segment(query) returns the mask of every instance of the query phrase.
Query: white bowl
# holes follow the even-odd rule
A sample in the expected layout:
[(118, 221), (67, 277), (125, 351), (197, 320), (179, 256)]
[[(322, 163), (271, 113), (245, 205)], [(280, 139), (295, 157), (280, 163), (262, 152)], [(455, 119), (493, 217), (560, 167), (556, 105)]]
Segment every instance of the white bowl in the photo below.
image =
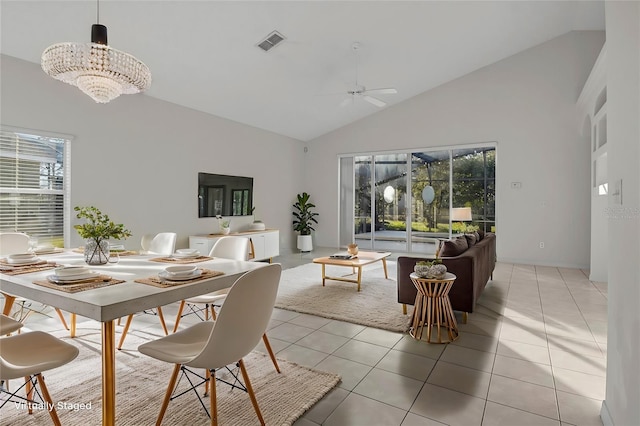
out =
[(33, 253), (14, 253), (16, 254), (11, 254), (6, 257), (10, 260), (29, 260), (36, 257)]
[(58, 277), (66, 277), (78, 275), (82, 275), (91, 272), (89, 268), (85, 266), (63, 266), (55, 268), (55, 275)]
[(179, 249), (175, 251), (177, 254), (186, 255), (194, 255), (198, 253), (198, 250), (196, 249)]
[(165, 268), (165, 270), (168, 274), (173, 275), (189, 275), (194, 273), (194, 271), (198, 268), (195, 266), (179, 265), (177, 266), (170, 266)]

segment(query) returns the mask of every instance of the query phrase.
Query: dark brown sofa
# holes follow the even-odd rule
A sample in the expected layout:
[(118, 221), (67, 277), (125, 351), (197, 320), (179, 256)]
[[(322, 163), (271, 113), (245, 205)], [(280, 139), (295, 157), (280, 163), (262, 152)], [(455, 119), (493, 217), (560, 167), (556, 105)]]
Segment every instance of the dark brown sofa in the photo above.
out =
[[(491, 233), (485, 233), (478, 242), (473, 236), (461, 236), (444, 242), (441, 252), (442, 263), (446, 266), (448, 271), (456, 275), (456, 279), (450, 292), (449, 296), (453, 309), (464, 313), (463, 318), (466, 323), (467, 314), (474, 311), (475, 305), (489, 279), (491, 280), (496, 261), (496, 235)], [(416, 262), (429, 259), (425, 258), (400, 256), (397, 261), (397, 278), (398, 302), (403, 304), (403, 311), (406, 315), (406, 304), (413, 305), (417, 291), (409, 276), (413, 272)]]

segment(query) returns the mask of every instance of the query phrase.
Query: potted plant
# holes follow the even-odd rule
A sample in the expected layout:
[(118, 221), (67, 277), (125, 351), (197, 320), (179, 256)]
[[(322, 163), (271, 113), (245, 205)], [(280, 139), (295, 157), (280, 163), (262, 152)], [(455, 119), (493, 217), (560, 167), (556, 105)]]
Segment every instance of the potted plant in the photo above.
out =
[(311, 210), (316, 207), (313, 203), (309, 202), (310, 196), (308, 193), (304, 192), (297, 195), (297, 202), (293, 206), (295, 210), (292, 213), (295, 219), (293, 221), (293, 230), (299, 232), (297, 240), (297, 248), (303, 252), (310, 252), (313, 248), (312, 244), (311, 231), (314, 231), (313, 224), (318, 224), (316, 217), (319, 214)]
[(76, 217), (79, 219), (86, 219), (87, 223), (74, 225), (80, 236), (86, 240), (84, 251), (85, 262), (93, 265), (106, 264), (109, 260), (110, 252), (108, 239), (114, 239), (118, 240), (132, 236), (130, 231), (125, 228), (123, 224), (115, 224), (109, 217), (93, 206), (85, 207), (77, 206), (73, 208), (77, 212)]

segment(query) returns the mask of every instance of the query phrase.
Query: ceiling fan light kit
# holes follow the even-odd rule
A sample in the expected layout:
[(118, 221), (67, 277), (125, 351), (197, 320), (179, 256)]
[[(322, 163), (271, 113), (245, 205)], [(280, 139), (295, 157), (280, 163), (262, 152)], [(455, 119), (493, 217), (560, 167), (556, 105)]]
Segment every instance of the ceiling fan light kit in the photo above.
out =
[[(100, 24), (93, 24), (91, 35), (91, 43), (79, 43), (69, 42), (59, 43), (49, 46), (43, 53), (41, 59), (41, 65), (45, 73), (58, 80), (76, 86), (98, 103), (107, 103), (123, 94), (133, 94), (141, 92), (149, 88), (151, 84), (151, 74), (149, 68), (142, 62), (130, 54), (111, 48), (107, 43), (107, 27)], [(99, 3), (98, 5), (98, 22), (99, 20)]]

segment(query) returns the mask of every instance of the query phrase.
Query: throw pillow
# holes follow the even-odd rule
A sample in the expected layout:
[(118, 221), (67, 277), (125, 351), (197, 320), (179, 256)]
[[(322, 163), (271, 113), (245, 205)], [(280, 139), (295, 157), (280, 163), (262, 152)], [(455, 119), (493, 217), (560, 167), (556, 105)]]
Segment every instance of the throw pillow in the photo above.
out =
[(453, 239), (444, 241), (440, 254), (441, 257), (453, 257), (457, 256), (461, 254), (468, 249), (468, 245), (466, 237), (462, 236)]
[(482, 240), (484, 238), (485, 232), (481, 230), (478, 230), (477, 232), (479, 236), (478, 241)]
[(475, 233), (471, 233), (469, 234), (465, 234), (465, 238), (467, 239), (468, 246), (471, 247), (476, 244), (477, 240), (476, 235)]

